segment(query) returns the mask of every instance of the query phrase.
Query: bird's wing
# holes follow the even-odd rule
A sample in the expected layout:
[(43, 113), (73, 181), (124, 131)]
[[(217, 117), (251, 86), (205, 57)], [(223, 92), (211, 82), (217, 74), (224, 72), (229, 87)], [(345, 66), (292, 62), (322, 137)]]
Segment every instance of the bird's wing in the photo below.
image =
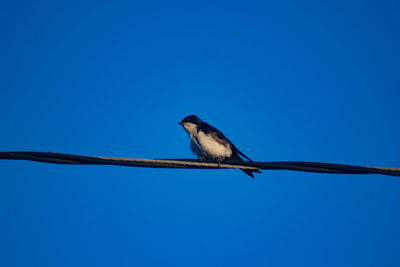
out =
[(202, 122), (199, 126), (199, 130), (203, 131), (206, 134), (213, 133), (217, 139), (218, 139), (222, 142), (221, 143), (227, 142), (230, 144), (233, 151), (234, 152), (242, 156), (250, 161), (252, 161), (252, 160), (239, 150), (223, 133), (214, 127), (208, 124), (209, 123)]
[(243, 153), (231, 142), (230, 142), (234, 151), (245, 158), (250, 161), (253, 161)]

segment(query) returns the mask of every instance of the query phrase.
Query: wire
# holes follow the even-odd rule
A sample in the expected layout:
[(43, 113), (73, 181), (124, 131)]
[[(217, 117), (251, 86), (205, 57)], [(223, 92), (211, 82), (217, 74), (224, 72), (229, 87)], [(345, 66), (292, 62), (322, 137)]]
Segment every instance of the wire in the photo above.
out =
[(17, 152), (0, 152), (0, 159), (19, 160), (26, 160), (58, 164), (104, 165), (112, 165), (136, 167), (163, 168), (209, 169), (242, 169), (255, 170), (259, 169), (268, 170), (287, 170), (309, 172), (341, 174), (378, 174), (394, 176), (400, 176), (400, 168), (370, 167), (327, 163), (295, 161), (281, 162), (268, 162), (248, 161), (224, 160), (220, 165), (213, 161), (207, 161), (201, 162), (195, 159), (141, 159), (127, 158), (105, 157), (94, 157), (77, 155), (46, 152), (29, 152), (19, 151)]

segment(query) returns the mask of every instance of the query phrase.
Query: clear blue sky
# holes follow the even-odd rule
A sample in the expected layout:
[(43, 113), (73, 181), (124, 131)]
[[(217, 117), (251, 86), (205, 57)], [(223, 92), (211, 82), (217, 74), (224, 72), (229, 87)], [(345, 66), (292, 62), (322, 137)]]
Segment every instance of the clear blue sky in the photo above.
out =
[[(189, 138), (177, 123), (186, 115), (194, 114), (220, 129), (248, 156), (258, 161), (304, 160), (375, 166), (400, 167), (400, 72), (399, 1), (179, 1), (84, 2), (80, 1), (7, 1), (0, 4), (0, 151), (20, 150), (57, 152), (87, 155), (144, 158), (190, 158)], [(285, 171), (265, 171), (253, 180), (236, 170), (176, 170), (129, 168), (110, 166), (64, 166), (22, 161), (0, 161), (0, 266), (350, 266), (400, 266), (400, 178), (375, 175), (336, 175), (301, 173)]]

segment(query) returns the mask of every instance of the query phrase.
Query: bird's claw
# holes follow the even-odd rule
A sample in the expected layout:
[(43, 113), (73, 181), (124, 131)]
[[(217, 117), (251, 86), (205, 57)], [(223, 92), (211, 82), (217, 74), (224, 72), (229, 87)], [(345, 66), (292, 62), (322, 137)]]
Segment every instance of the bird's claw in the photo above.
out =
[(220, 167), (220, 165), (222, 161), (223, 160), (219, 159), (217, 160), (218, 166), (219, 169)]

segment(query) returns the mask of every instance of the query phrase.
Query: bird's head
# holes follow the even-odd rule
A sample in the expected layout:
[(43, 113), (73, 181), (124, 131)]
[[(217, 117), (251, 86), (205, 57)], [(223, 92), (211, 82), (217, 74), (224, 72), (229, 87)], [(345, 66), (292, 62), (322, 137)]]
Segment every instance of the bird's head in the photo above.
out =
[(178, 124), (182, 125), (185, 130), (189, 133), (196, 130), (198, 125), (202, 122), (200, 118), (199, 118), (195, 115), (190, 115), (188, 116), (187, 116), (180, 122)]

